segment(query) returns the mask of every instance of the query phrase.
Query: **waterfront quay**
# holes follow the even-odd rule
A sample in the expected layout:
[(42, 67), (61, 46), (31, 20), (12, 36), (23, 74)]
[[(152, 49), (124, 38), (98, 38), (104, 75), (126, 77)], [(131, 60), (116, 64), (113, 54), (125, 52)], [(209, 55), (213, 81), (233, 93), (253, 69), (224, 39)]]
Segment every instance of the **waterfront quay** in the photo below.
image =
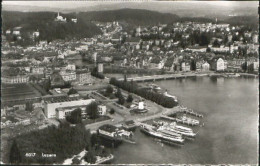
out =
[[(217, 73), (213, 72), (201, 73), (192, 73), (188, 72), (190, 73), (177, 73), (173, 74), (155, 75), (147, 76), (135, 77), (127, 78), (128, 81), (144, 82), (153, 81), (166, 80), (182, 78), (200, 77), (203, 76), (218, 76), (229, 77), (229, 76), (234, 74), (232, 73)], [(256, 78), (258, 77), (258, 75), (245, 73), (239, 73), (239, 76), (249, 77)], [(124, 78), (120, 78), (117, 80), (122, 81), (124, 80)]]

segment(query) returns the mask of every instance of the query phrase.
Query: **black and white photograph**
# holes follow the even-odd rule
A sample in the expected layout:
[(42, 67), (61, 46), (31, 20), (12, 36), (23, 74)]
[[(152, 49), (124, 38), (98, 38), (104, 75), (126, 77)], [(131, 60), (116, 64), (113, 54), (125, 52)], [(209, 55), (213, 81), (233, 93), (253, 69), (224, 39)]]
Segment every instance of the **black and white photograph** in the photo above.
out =
[(259, 161), (259, 1), (133, 1), (129, 0), (89, 1), (14, 1), (3, 0), (1, 12), (1, 152), (0, 165), (163, 165), (258, 165)]

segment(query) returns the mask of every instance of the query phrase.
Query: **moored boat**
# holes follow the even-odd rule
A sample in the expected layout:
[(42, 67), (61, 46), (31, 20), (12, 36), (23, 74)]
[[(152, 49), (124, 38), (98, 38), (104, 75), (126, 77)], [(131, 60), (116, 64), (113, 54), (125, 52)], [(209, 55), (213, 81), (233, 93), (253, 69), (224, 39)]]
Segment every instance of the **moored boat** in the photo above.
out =
[(178, 135), (175, 136), (168, 134), (156, 131), (156, 127), (151, 126), (149, 125), (141, 124), (140, 126), (140, 130), (145, 133), (154, 137), (161, 139), (165, 141), (167, 141), (180, 144), (184, 144), (184, 138), (183, 140), (182, 136)]

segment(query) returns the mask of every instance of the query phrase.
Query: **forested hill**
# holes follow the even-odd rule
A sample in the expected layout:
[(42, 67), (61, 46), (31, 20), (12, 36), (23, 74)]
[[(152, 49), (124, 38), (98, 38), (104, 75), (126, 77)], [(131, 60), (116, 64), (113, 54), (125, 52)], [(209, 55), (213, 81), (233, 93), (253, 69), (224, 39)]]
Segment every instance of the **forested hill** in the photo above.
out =
[[(202, 17), (179, 17), (178, 15), (166, 13), (159, 13), (159, 12), (140, 9), (119, 9), (121, 10), (101, 11), (82, 12), (76, 13), (71, 13), (67, 14), (61, 13), (61, 15), (66, 17), (68, 21), (69, 20), (76, 17), (78, 19), (78, 23), (76, 24), (72, 22), (63, 23), (59, 23), (54, 21), (58, 13), (52, 12), (20, 12), (2, 11), (2, 19), (3, 31), (4, 33), (7, 29), (11, 29), (17, 26), (22, 26), (24, 31), (34, 31), (38, 29), (40, 32), (40, 39), (46, 40), (61, 39), (72, 37), (91, 37), (97, 34), (101, 33), (100, 29), (94, 24), (90, 21), (100, 21), (104, 22), (119, 21), (124, 21), (131, 27), (142, 25), (145, 26), (151, 25), (155, 25), (159, 23), (165, 24), (166, 23), (173, 23), (178, 21), (182, 22), (185, 21), (208, 22), (214, 22), (214, 20), (208, 18)], [(253, 16), (238, 16), (234, 17), (228, 17), (224, 20), (218, 22), (229, 23), (234, 25), (248, 25), (257, 27), (258, 25), (257, 17)]]
[[(2, 23), (4, 33), (8, 29), (12, 29), (18, 26), (24, 27), (22, 29), (22, 33), (34, 31), (39, 30), (40, 34), (40, 39), (45, 40), (51, 41), (55, 39), (60, 39), (76, 37), (91, 37), (94, 35), (101, 33), (100, 29), (94, 24), (87, 20), (78, 18), (78, 22), (76, 23), (69, 21), (67, 23), (61, 23), (53, 21), (57, 17), (57, 13), (51, 12), (12, 12), (2, 11)], [(63, 15), (69, 20), (72, 18), (75, 18), (76, 14), (69, 14)]]
[(84, 12), (79, 13), (79, 17), (82, 17), (89, 20), (101, 21), (108, 22), (117, 20), (118, 21), (124, 21), (132, 25), (154, 25), (160, 23), (168, 23), (177, 21), (180, 17), (174, 14), (165, 13), (161, 13), (154, 11), (145, 10), (141, 9), (119, 9), (121, 10), (104, 11)]

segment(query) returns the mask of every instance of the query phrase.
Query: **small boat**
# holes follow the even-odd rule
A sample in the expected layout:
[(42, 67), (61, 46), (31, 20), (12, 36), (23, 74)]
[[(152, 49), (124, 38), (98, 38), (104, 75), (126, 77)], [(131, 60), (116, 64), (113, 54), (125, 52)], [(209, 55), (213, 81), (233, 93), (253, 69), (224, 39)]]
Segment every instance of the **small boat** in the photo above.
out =
[(168, 97), (173, 98), (177, 103), (177, 97), (169, 94), (168, 95), (167, 91), (163, 93), (163, 95)]
[(149, 87), (156, 90), (161, 90), (161, 89), (158, 85), (154, 84), (149, 84)]

